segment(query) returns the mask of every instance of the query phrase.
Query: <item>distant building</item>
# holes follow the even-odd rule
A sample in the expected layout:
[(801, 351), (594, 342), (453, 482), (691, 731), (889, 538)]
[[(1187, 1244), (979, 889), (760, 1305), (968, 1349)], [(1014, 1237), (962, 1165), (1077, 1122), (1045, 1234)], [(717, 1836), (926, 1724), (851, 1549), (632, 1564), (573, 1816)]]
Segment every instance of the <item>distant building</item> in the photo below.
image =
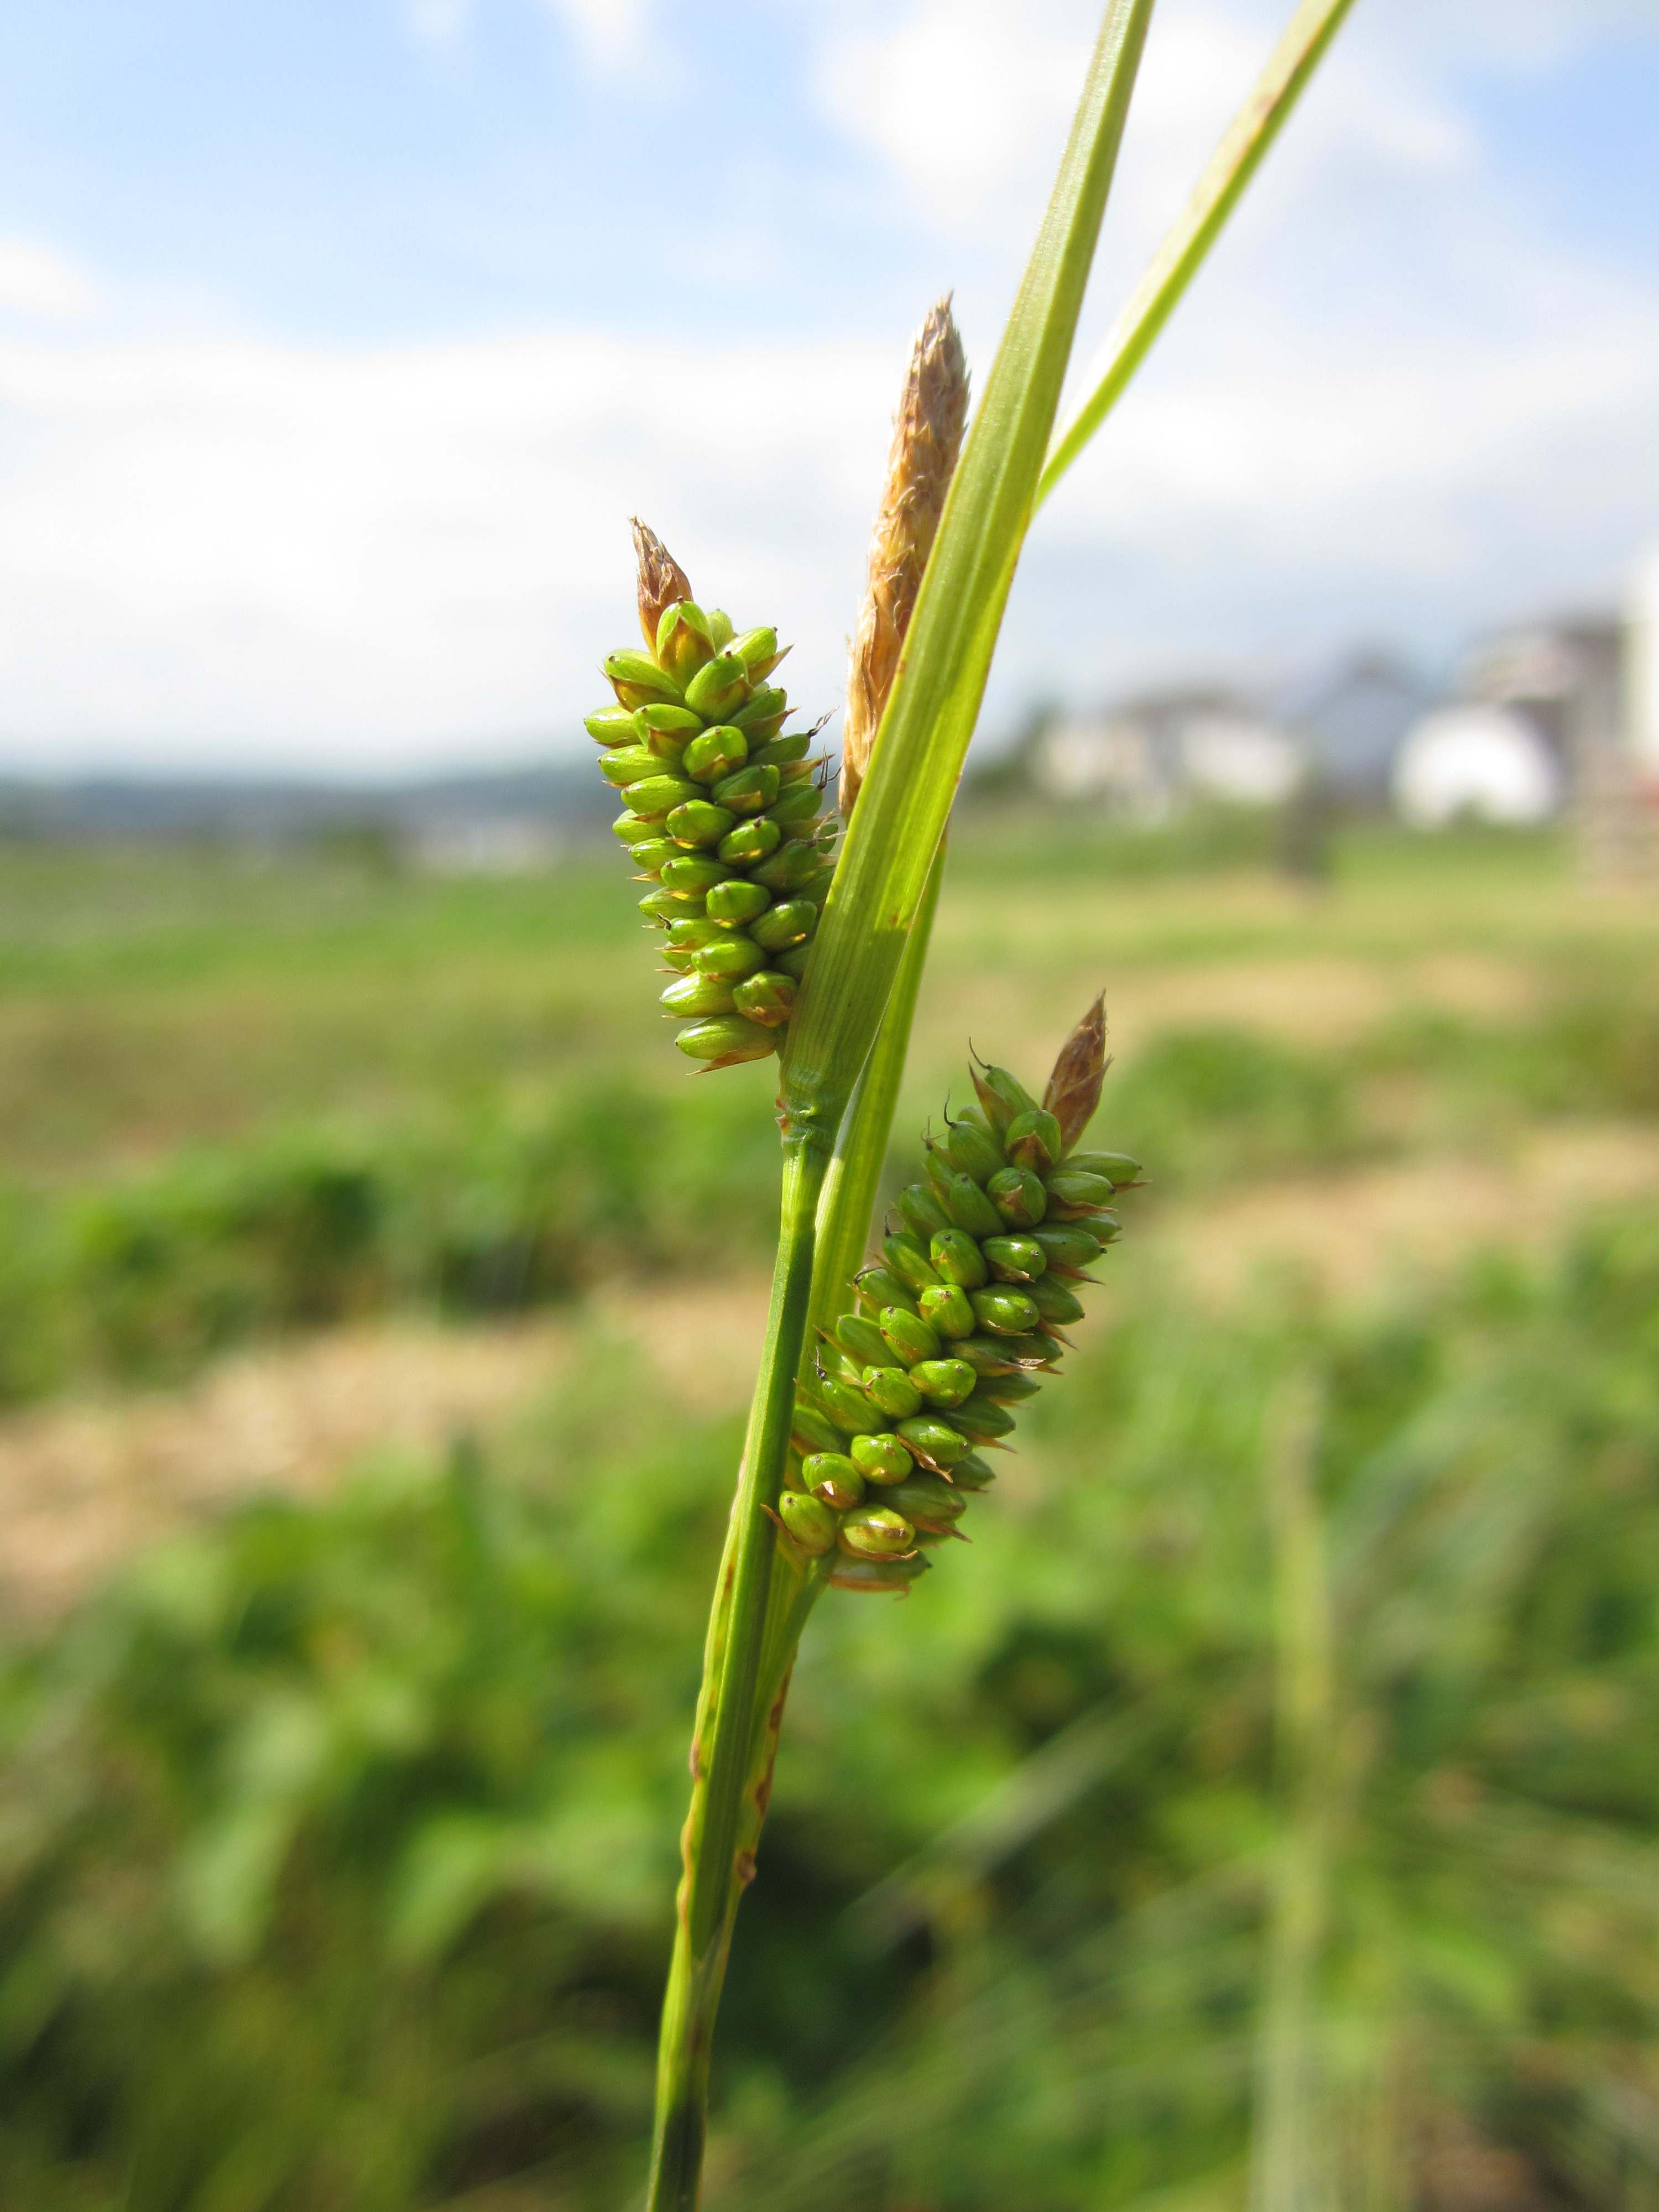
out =
[(1134, 820), (1152, 823), (1165, 818), (1195, 797), (1246, 805), (1275, 805), (1285, 798), (1301, 776), (1301, 757), (1294, 740), (1237, 693), (1210, 688), (1145, 694), (1091, 714), (1064, 715), (1044, 725), (1031, 744), (1028, 760), (1031, 780), (1042, 793), (1061, 802), (1096, 804)]
[(1294, 733), (1317, 777), (1331, 793), (1351, 801), (1377, 804), (1387, 800), (1395, 757), (1409, 731), (1438, 701), (1435, 689), (1395, 655), (1365, 648), (1285, 695), (1278, 703), (1279, 720)]
[(1659, 545), (1656, 547), (1637, 565), (1625, 608), (1627, 672), (1625, 698), (1627, 740), (1638, 774), (1650, 793), (1659, 793)]
[(1514, 708), (1475, 702), (1453, 704), (1435, 709), (1412, 726), (1395, 759), (1390, 779), (1393, 797), (1404, 819), (1419, 828), (1439, 828), (1459, 819), (1472, 818), (1514, 826), (1538, 824), (1555, 815), (1561, 804), (1565, 783), (1561, 761), (1534, 720)]

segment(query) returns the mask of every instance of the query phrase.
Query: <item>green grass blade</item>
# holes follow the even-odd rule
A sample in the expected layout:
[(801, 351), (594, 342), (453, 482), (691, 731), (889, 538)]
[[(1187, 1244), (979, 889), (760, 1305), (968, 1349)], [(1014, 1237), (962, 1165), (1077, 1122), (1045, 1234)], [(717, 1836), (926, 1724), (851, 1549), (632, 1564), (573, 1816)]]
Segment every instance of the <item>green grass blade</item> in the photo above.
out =
[(853, 818), (783, 1062), (782, 1103), (787, 1127), (828, 1151), (876, 1033), (933, 860), (979, 708), (1006, 601), (1033, 507), (1150, 17), (1152, 0), (1109, 0), (1055, 185), (950, 492), (896, 681)]
[(1177, 222), (1165, 238), (1111, 331), (1091, 373), (1091, 390), (1055, 440), (1038, 485), (1036, 504), (1040, 505), (1103, 422), (1131, 380), (1224, 226), (1243, 191), (1290, 113), (1352, 5), (1353, 0), (1303, 0), (1239, 113), (1227, 130)]

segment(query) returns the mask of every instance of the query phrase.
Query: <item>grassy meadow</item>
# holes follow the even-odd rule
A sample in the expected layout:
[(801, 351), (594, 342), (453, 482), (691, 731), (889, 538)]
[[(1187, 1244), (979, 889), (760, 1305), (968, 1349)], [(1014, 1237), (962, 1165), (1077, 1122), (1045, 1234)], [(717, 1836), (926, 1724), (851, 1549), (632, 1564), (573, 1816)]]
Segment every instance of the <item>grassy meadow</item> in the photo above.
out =
[[(1223, 820), (1139, 836), (1012, 811), (969, 813), (956, 831), (892, 1166), (963, 1084), (968, 1042), (1032, 1079), (1103, 984), (1116, 1056), (1097, 1130), (1147, 1163), (1104, 1304), (952, 1556), (902, 1606), (827, 1601), (808, 1632), (769, 1835), (723, 2015), (710, 2212), (1127, 2212), (1127, 2208), (1652, 2206), (1659, 2179), (1659, 901), (1586, 893), (1553, 839), (1347, 830), (1316, 886), (1278, 872), (1271, 826)], [(0, 1691), (0, 2201), (53, 2212), (510, 2212), (621, 2205), (638, 2186), (702, 1626), (763, 1304), (775, 1182), (767, 1066), (693, 1078), (672, 1050), (620, 852), (499, 880), (404, 873), (366, 854), (76, 851), (0, 847), (0, 1581), (11, 1620)]]

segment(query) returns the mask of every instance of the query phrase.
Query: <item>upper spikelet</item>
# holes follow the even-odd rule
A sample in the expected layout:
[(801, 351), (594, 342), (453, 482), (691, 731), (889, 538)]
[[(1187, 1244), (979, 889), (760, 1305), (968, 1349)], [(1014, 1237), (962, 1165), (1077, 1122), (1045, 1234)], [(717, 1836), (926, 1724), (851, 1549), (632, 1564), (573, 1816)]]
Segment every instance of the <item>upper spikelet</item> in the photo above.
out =
[(964, 353), (946, 296), (930, 310), (917, 335), (896, 422), (885, 483), (870, 547), (866, 591), (851, 653), (839, 796), (843, 817), (851, 814), (891, 685), (961, 447), (969, 403), (969, 380)]

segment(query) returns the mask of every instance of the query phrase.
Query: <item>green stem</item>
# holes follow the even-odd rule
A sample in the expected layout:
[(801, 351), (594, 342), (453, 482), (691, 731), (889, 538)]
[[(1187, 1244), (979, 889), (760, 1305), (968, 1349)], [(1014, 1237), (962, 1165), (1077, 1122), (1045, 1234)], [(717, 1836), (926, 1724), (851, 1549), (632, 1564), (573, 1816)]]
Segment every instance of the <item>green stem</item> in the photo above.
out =
[(753, 1869), (754, 1850), (769, 1790), (770, 1765), (793, 1651), (820, 1578), (773, 1574), (778, 1551), (771, 1511), (781, 1487), (811, 1297), (817, 1205), (828, 1164), (826, 1149), (798, 1133), (786, 1138), (781, 1231), (766, 1339), (710, 1626), (692, 1754), (693, 1794), (683, 1838), (684, 1871), (677, 1901), (677, 1929), (659, 2040), (657, 2114), (647, 2212), (696, 2212), (702, 2160), (712, 2038), (737, 1907)]
[(942, 878), (945, 848), (941, 842), (904, 949), (875, 1043), (854, 1091), (820, 1198), (811, 1320), (813, 1330), (828, 1329), (848, 1307), (849, 1281), (866, 1257)]

